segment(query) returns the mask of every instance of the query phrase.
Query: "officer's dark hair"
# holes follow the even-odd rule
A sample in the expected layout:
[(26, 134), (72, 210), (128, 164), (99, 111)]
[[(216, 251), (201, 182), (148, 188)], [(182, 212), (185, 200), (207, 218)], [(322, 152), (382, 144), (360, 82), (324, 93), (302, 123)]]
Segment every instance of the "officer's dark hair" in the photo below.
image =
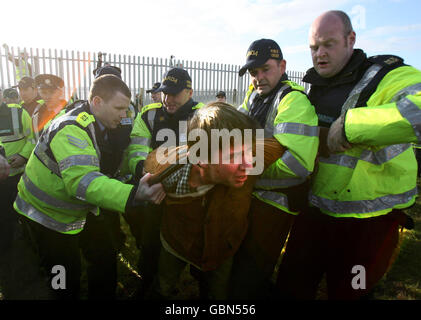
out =
[(91, 87), (89, 97), (90, 102), (96, 96), (100, 97), (106, 101), (110, 100), (115, 94), (116, 92), (120, 92), (126, 96), (126, 97), (131, 98), (131, 92), (127, 85), (119, 78), (116, 75), (106, 74), (95, 79)]
[(344, 12), (339, 10), (332, 10), (328, 12), (331, 13), (338, 17), (341, 21), (343, 25), (344, 37), (346, 38), (353, 30), (352, 24), (350, 19), (348, 15)]

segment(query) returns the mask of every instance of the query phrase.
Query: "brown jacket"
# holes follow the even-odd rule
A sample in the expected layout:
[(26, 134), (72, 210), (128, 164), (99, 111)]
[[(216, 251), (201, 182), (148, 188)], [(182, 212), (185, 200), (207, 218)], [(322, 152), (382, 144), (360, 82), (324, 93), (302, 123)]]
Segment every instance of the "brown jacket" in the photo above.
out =
[[(249, 176), (242, 188), (233, 188), (222, 185), (216, 185), (204, 195), (197, 197), (173, 198), (167, 195), (164, 207), (164, 213), (161, 224), (161, 233), (167, 243), (179, 254), (200, 267), (204, 271), (214, 270), (224, 261), (235, 254), (246, 234), (248, 225), (248, 213), (251, 201), (251, 195), (254, 183), (259, 176)], [(284, 150), (275, 139), (265, 139), (265, 168), (281, 156)], [(145, 169), (152, 173), (159, 173), (169, 165), (158, 165), (154, 159), (154, 153), (151, 153), (145, 163)]]

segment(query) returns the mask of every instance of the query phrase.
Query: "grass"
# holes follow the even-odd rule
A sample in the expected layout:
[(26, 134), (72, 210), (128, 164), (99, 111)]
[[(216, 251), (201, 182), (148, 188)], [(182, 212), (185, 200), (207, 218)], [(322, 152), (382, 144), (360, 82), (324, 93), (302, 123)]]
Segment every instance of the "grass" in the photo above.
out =
[(406, 212), (414, 219), (415, 227), (413, 230), (404, 230), (400, 235), (400, 248), (399, 253), (395, 262), (388, 272), (378, 284), (374, 290), (373, 295), (374, 299), (391, 300), (421, 300), (421, 268), (420, 266), (421, 258), (421, 200), (419, 196), (415, 205)]

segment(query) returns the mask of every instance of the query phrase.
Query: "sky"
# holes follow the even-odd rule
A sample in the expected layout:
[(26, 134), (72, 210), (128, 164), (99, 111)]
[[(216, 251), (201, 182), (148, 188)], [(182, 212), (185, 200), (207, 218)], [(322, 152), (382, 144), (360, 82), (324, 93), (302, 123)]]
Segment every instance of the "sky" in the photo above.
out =
[(180, 0), (176, 1), (162, 0), (145, 1), (133, 0), (76, 0), (68, 1), (46, 0), (16, 0), (2, 1), (2, 16), (0, 20), (0, 44), (6, 43), (10, 46), (25, 48), (36, 48), (74, 50), (164, 58), (168, 58), (172, 55), (177, 59), (240, 65), (244, 64), (247, 49), (254, 40), (262, 38), (271, 38), (278, 42), (286, 59), (288, 70), (305, 71), (312, 66), (308, 44), (308, 31), (313, 20), (326, 10), (343, 10), (350, 16), (357, 35), (356, 48), (363, 48), (368, 55), (393, 54), (403, 57), (407, 63), (421, 70), (421, 20), (419, 16), (421, 9), (421, 0), (320, 0), (316, 1), (292, 0)]

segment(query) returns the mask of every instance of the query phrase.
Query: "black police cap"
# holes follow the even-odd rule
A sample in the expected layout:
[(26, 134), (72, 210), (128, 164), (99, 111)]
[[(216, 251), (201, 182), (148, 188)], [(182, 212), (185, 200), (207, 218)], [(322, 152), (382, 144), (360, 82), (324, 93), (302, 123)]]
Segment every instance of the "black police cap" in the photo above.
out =
[(154, 92), (163, 92), (166, 94), (177, 94), (184, 89), (192, 89), (192, 81), (190, 76), (187, 71), (181, 68), (173, 68), (165, 73), (161, 86)]
[(121, 79), (122, 79), (121, 74), (121, 70), (120, 68), (115, 66), (108, 65), (106, 66), (100, 67), (96, 69), (93, 71), (95, 79), (103, 75), (107, 74), (111, 74), (116, 76)]
[(160, 82), (156, 82), (151, 89), (145, 91), (148, 93), (156, 93), (158, 88), (159, 88), (161, 84)]
[(16, 89), (12, 88), (8, 88), (3, 91), (3, 97), (6, 98), (12, 99), (16, 99), (20, 96), (19, 95)]
[(278, 44), (274, 40), (268, 39), (261, 39), (253, 42), (248, 49), (247, 53), (246, 64), (242, 66), (242, 67), (239, 71), (239, 76), (243, 76), (245, 72), (249, 69), (255, 68), (261, 66), (265, 64), (267, 60), (271, 59), (282, 60), (283, 56), (280, 48)]
[(216, 96), (217, 97), (226, 97), (226, 93), (223, 91), (219, 91)]

